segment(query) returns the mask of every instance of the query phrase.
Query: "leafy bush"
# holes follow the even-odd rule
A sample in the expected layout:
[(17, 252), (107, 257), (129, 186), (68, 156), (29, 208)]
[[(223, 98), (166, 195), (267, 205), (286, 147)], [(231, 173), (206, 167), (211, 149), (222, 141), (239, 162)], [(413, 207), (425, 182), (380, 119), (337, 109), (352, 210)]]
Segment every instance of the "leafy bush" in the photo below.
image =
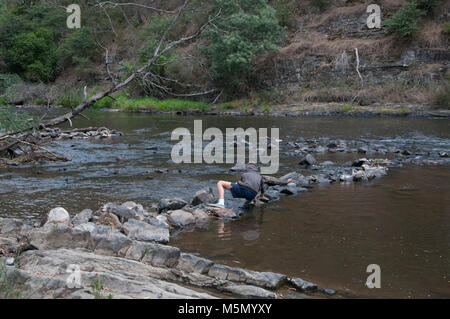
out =
[(395, 34), (398, 38), (405, 39), (411, 39), (418, 30), (420, 30), (418, 23), (422, 17), (427, 15), (433, 7), (437, 6), (442, 2), (439, 0), (409, 0), (404, 7), (400, 9), (389, 19), (385, 21), (385, 23), (390, 33)]
[(390, 33), (394, 33), (397, 37), (405, 39), (411, 38), (420, 28), (417, 23), (418, 19), (425, 14), (423, 10), (418, 9), (415, 1), (409, 1), (406, 6), (400, 9), (389, 19), (385, 21), (385, 23)]
[(24, 79), (32, 81), (42, 81), (47, 82), (53, 80), (56, 75), (56, 55), (55, 50), (56, 48), (53, 42), (53, 34), (48, 29), (40, 28), (35, 32), (24, 33), (17, 36), (16, 37), (13, 44), (7, 51), (5, 55), (5, 61), (8, 67), (9, 71), (21, 75)]
[(0, 109), (0, 131), (5, 133), (10, 132), (15, 132), (24, 130), (31, 127), (35, 127), (38, 123), (38, 118), (32, 116), (25, 112), (20, 112), (13, 107), (4, 107)]
[(21, 82), (21, 78), (16, 74), (0, 74), (0, 92), (5, 92), (7, 88), (8, 88), (13, 85), (18, 83)]
[(450, 33), (450, 22), (444, 22), (442, 26), (442, 33), (449, 35)]
[(63, 65), (67, 65), (71, 63), (82, 62), (82, 64), (88, 63), (89, 61), (94, 59), (94, 58), (98, 52), (98, 47), (95, 42), (91, 34), (90, 29), (86, 27), (81, 28), (76, 30), (67, 37), (63, 39), (61, 44), (58, 48), (57, 53), (58, 57)]
[(267, 0), (247, 0), (237, 1), (215, 0), (217, 10), (221, 7), (224, 17), (216, 23), (216, 27), (212, 27), (204, 34), (208, 40), (208, 45), (202, 48), (202, 53), (209, 59), (210, 67), (210, 71), (217, 84), (230, 91), (243, 91), (249, 88), (253, 81), (253, 62), (256, 57), (265, 53), (276, 52), (278, 49), (278, 44), (283, 33), (281, 27), (278, 23), (275, 10), (267, 4)]
[(290, 0), (275, 0), (272, 5), (273, 7), (276, 11), (276, 16), (280, 24), (281, 25), (285, 27), (292, 27), (294, 22), (293, 19), (293, 9), (295, 2), (296, 1)]

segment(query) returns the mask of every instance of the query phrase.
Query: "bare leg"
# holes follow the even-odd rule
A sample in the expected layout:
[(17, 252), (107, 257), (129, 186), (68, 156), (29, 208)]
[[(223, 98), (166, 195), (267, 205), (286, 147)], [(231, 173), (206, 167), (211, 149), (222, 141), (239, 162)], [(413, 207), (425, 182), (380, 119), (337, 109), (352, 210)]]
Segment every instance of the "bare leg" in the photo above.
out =
[(217, 186), (218, 193), (219, 199), (224, 199), (224, 189), (231, 189), (231, 182), (223, 181), (218, 181)]

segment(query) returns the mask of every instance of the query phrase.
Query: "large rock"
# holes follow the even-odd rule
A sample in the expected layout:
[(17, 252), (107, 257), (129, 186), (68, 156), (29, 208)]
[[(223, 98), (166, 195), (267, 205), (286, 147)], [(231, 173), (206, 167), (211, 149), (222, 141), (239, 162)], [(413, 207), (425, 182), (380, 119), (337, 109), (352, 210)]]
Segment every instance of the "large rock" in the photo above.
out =
[(66, 225), (61, 223), (46, 223), (43, 227), (32, 230), (29, 235), (30, 243), (40, 250), (56, 249), (61, 248), (85, 248), (89, 250), (91, 242), (91, 236), (90, 232), (74, 228), (73, 229)]
[(270, 186), (279, 185), (285, 185), (288, 183), (287, 180), (283, 180), (275, 177), (266, 175), (262, 175), (264, 183)]
[(195, 223), (195, 218), (192, 213), (182, 210), (175, 210), (173, 211), (168, 211), (168, 221), (173, 225), (177, 227), (185, 227), (191, 224)]
[(218, 264), (214, 264), (210, 269), (208, 273), (209, 276), (219, 279), (232, 281), (239, 282), (244, 282), (248, 284), (270, 289), (275, 289), (279, 287), (286, 279), (285, 275), (269, 272), (259, 272), (238, 268), (234, 268)]
[(214, 263), (210, 260), (195, 256), (196, 255), (185, 253), (181, 253), (178, 264), (177, 268), (188, 273), (190, 273), (207, 274), (209, 270), (212, 266)]
[(72, 224), (75, 226), (81, 225), (82, 224), (87, 223), (91, 220), (92, 216), (92, 210), (88, 209), (84, 209), (79, 213), (74, 216), (72, 220)]
[(144, 209), (142, 205), (129, 201), (119, 205), (115, 203), (108, 203), (103, 206), (102, 211), (110, 213), (116, 215), (122, 223), (126, 222), (131, 219), (143, 220), (148, 213)]
[(32, 227), (21, 220), (12, 218), (0, 218), (0, 234), (6, 234), (10, 236), (21, 235), (25, 235), (29, 233), (33, 228)]
[(167, 267), (171, 268), (176, 266), (178, 262), (180, 255), (180, 249), (174, 247), (152, 243), (148, 243), (146, 249), (145, 253), (141, 260), (142, 262), (147, 263), (153, 266), (158, 267)]
[(308, 166), (315, 165), (317, 162), (313, 155), (312, 154), (307, 154), (298, 164)]
[(195, 206), (202, 204), (206, 204), (213, 203), (217, 200), (211, 188), (207, 187), (196, 192), (191, 203), (194, 207)]
[(300, 278), (289, 278), (288, 281), (298, 290), (303, 291), (301, 292), (313, 291), (317, 290), (318, 286), (317, 285), (310, 282), (304, 280)]
[[(170, 269), (158, 268), (142, 263), (122, 258), (98, 255), (86, 251), (76, 250), (59, 249), (46, 251), (28, 251), (19, 256), (19, 268), (10, 270), (11, 274), (14, 274), (28, 298), (34, 298), (38, 299), (45, 298), (120, 298), (146, 299), (173, 298), (199, 298), (203, 299), (214, 298), (209, 294), (196, 291), (171, 282), (178, 279)], [(78, 265), (80, 272), (80, 280), (75, 289), (68, 287), (67, 280), (71, 274), (68, 270), (68, 265)], [(91, 286), (94, 280), (101, 280), (104, 290), (94, 291)]]
[(209, 219), (210, 219), (210, 217), (207, 213), (207, 212), (201, 209), (195, 209), (192, 214), (194, 217), (196, 222), (203, 222)]
[(160, 213), (164, 211), (173, 210), (177, 210), (182, 208), (188, 204), (185, 200), (178, 198), (174, 198), (170, 199), (161, 199), (158, 205), (158, 212)]
[(120, 228), (122, 225), (119, 219), (115, 214), (107, 212), (103, 212), (99, 217), (97, 223), (98, 224), (109, 226), (113, 228)]
[(154, 224), (144, 222), (133, 219), (129, 219), (125, 224), (123, 224), (122, 228), (126, 235), (131, 239), (142, 241), (152, 241), (166, 243), (169, 241), (169, 229), (161, 222), (155, 218)]
[(68, 225), (70, 225), (70, 217), (69, 213), (65, 209), (61, 207), (57, 207), (50, 210), (48, 214), (46, 223), (60, 223)]

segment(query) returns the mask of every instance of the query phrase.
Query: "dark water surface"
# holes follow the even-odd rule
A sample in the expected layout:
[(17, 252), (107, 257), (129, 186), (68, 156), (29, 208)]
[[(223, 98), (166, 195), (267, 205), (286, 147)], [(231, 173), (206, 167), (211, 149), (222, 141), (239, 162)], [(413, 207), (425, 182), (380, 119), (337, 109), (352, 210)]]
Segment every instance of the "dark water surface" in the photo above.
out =
[[(220, 263), (257, 270), (278, 272), (316, 282), (322, 286), (337, 289), (352, 296), (416, 298), (421, 297), (450, 298), (450, 170), (448, 165), (436, 166), (408, 166), (390, 170), (388, 176), (363, 184), (336, 184), (320, 187), (294, 197), (284, 197), (278, 202), (247, 212), (236, 221), (215, 221), (177, 235), (171, 239), (171, 244), (180, 247), (183, 251), (196, 253)], [(0, 169), (0, 215), (39, 220), (53, 207), (63, 206), (73, 215), (85, 208), (96, 209), (108, 201), (120, 202), (133, 200), (147, 206), (163, 197), (182, 197), (189, 199), (199, 189), (205, 186), (214, 186), (217, 179), (235, 180), (238, 176), (230, 176), (228, 172), (230, 165), (174, 164), (170, 159), (171, 146), (170, 133), (176, 127), (186, 127), (192, 130), (194, 119), (202, 119), (204, 128), (217, 127), (224, 130), (228, 127), (279, 127), (282, 141), (293, 140), (297, 137), (311, 138), (328, 137), (349, 140), (360, 139), (380, 141), (384, 143), (422, 151), (450, 151), (450, 121), (446, 119), (358, 118), (307, 117), (303, 118), (273, 117), (236, 117), (151, 115), (101, 112), (94, 111), (87, 114), (91, 120), (77, 119), (74, 123), (76, 127), (103, 126), (120, 130), (126, 135), (116, 139), (91, 141), (77, 140), (57, 141), (47, 148), (71, 158), (71, 162)], [(378, 264), (381, 268), (381, 289), (369, 289), (364, 285), (367, 277), (366, 268), (368, 264)], [(298, 169), (297, 158), (281, 156), (279, 175)], [(358, 156), (358, 154), (335, 154), (317, 155), (318, 161), (331, 160), (339, 164)], [(227, 201), (236, 209), (243, 202)], [(168, 169), (167, 173), (157, 173), (154, 169)]]

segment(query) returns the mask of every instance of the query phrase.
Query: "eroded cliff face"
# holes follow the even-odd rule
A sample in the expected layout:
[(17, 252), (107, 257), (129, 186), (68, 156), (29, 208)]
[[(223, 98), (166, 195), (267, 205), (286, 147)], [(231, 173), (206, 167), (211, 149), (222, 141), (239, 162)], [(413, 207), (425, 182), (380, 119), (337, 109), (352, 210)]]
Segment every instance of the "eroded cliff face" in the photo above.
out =
[(321, 14), (302, 13), (295, 21), (296, 30), (292, 30), (285, 44), (276, 55), (258, 61), (257, 66), (258, 77), (263, 84), (281, 89), (316, 89), (326, 87), (340, 87), (345, 86), (357, 88), (363, 87), (392, 85), (400, 82), (406, 85), (425, 85), (438, 86), (446, 80), (450, 63), (449, 37), (441, 31), (443, 23), (449, 20), (449, 1), (444, 1), (440, 8), (435, 8), (432, 15), (421, 22), (422, 28), (412, 41), (407, 42), (398, 40), (387, 32), (387, 28), (384, 22), (394, 14), (405, 1), (380, 1), (381, 15), (381, 28), (369, 28), (367, 22), (369, 15), (367, 8), (371, 1), (362, 3), (332, 8)]

